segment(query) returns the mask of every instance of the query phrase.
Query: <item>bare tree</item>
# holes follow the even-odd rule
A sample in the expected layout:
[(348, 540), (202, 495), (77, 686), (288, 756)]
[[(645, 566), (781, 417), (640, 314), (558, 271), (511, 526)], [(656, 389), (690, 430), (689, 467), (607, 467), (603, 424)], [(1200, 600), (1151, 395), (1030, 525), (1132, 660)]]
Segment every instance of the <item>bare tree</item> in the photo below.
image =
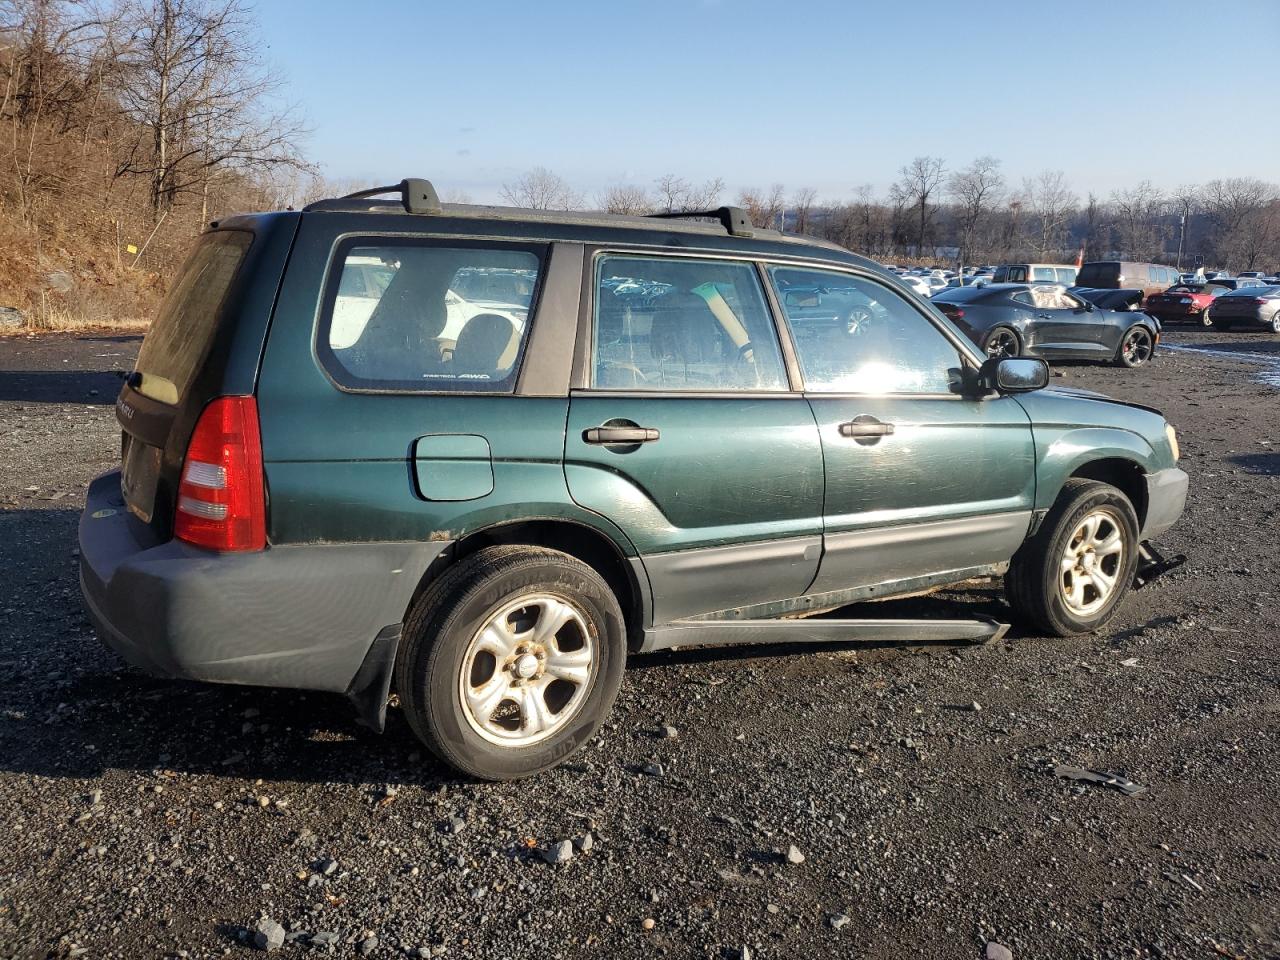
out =
[(1033, 239), (1038, 255), (1042, 258), (1061, 255), (1066, 241), (1066, 229), (1077, 200), (1075, 194), (1069, 189), (1062, 171), (1044, 171), (1035, 178), (1024, 181), (1023, 190), (1025, 197), (1024, 207), (1031, 215), (1035, 233)]
[(942, 183), (945, 169), (943, 159), (934, 157), (922, 156), (913, 159), (911, 163), (900, 169), (900, 179), (891, 189), (891, 198), (905, 210), (914, 210), (915, 236), (917, 255), (923, 257), (933, 217), (937, 208), (933, 198)]
[(955, 199), (957, 207), (957, 223), (959, 234), (959, 252), (961, 264), (969, 262), (979, 229), (989, 217), (993, 208), (1002, 198), (1005, 180), (1000, 172), (1000, 160), (988, 155), (977, 158), (965, 169), (952, 174), (947, 183), (947, 191)]
[(804, 234), (809, 232), (810, 224), (810, 213), (816, 198), (816, 191), (812, 188), (804, 187), (797, 190), (793, 196), (791, 206), (794, 217), (794, 228), (796, 233)]
[(1130, 256), (1135, 260), (1150, 261), (1163, 252), (1163, 226), (1161, 219), (1168, 203), (1163, 193), (1146, 179), (1134, 187), (1113, 192), (1111, 200), (1115, 215), (1121, 254)]
[(240, 0), (127, 0), (124, 19), (133, 36), (120, 56), (127, 69), (116, 92), (124, 115), (134, 123), (137, 133), (117, 167), (117, 176), (138, 175), (148, 177), (153, 214), (158, 217), (170, 208), (179, 194), (200, 191), (205, 199), (202, 220), (207, 212), (208, 189), (215, 176), (226, 170), (261, 170), (279, 166), (305, 167), (298, 148), (305, 131), (292, 109), (273, 104), (282, 82), (266, 70), (259, 57), (256, 25)]
[(738, 196), (738, 204), (746, 213), (748, 217), (755, 226), (765, 228), (777, 227), (785, 212), (785, 187), (781, 184), (774, 184), (766, 192), (754, 187), (741, 189)]
[(1216, 253), (1227, 264), (1237, 264), (1242, 261), (1252, 267), (1271, 238), (1273, 230), (1273, 218), (1270, 211), (1280, 193), (1275, 185), (1252, 177), (1240, 177), (1215, 180), (1204, 185), (1202, 195), (1204, 206), (1215, 228)]
[(502, 185), (501, 197), (513, 206), (541, 210), (571, 210), (583, 205), (581, 199), (562, 177), (543, 167), (535, 167), (511, 183)]
[(656, 204), (661, 212), (676, 212), (714, 209), (720, 205), (720, 196), (725, 191), (723, 180), (716, 178), (705, 181), (701, 184), (694, 184), (674, 174), (665, 174), (657, 179), (655, 184)]
[(654, 201), (643, 186), (619, 183), (608, 187), (597, 199), (597, 205), (608, 213), (627, 215), (644, 215), (654, 211)]

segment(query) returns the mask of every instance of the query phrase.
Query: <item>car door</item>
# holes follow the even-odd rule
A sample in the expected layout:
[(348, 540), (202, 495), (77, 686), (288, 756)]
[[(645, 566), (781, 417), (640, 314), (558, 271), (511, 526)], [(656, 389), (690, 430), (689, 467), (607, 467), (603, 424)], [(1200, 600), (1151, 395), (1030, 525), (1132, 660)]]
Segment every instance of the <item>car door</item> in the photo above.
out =
[(637, 255), (600, 251), (588, 267), (593, 278), (580, 329), (579, 385), (570, 398), (564, 457), (568, 487), (576, 503), (611, 518), (635, 544), (651, 586), (654, 623), (803, 594), (816, 574), (821, 551), (823, 474), (821, 447), (811, 409), (798, 389), (793, 391), (757, 265), (737, 259)]
[(817, 420), (825, 466), (823, 558), (811, 593), (893, 583), (950, 572), (974, 571), (1009, 559), (1028, 533), (1035, 492), (1034, 447), (1029, 418), (1013, 397), (970, 398), (957, 391), (963, 366), (977, 362), (958, 334), (944, 326), (923, 307), (916, 307), (878, 278), (802, 268), (774, 265), (768, 272), (780, 292), (797, 283), (851, 284), (875, 304), (875, 319), (857, 328), (817, 324), (783, 309), (803, 379), (805, 394)]
[(1047, 286), (1032, 287), (1031, 294), (1035, 307), (1033, 318), (1035, 328), (1033, 341), (1038, 353), (1048, 358), (1094, 358), (1100, 355), (1109, 356), (1115, 352), (1115, 345), (1106, 346), (1112, 334), (1101, 313), (1085, 301), (1059, 287)]

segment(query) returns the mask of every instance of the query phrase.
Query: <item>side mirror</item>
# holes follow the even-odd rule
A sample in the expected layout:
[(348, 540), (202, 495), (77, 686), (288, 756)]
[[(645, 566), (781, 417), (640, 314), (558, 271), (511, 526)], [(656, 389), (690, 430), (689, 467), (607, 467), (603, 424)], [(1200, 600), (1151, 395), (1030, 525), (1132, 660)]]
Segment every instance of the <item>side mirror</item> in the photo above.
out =
[(1084, 300), (1084, 307), (1087, 312), (1093, 312), (1096, 308), (1094, 303), (1088, 300)]
[(978, 375), (979, 386), (984, 390), (1007, 394), (1028, 392), (1044, 388), (1048, 385), (1050, 377), (1049, 365), (1043, 360), (1038, 358), (1015, 357), (989, 358), (983, 363)]

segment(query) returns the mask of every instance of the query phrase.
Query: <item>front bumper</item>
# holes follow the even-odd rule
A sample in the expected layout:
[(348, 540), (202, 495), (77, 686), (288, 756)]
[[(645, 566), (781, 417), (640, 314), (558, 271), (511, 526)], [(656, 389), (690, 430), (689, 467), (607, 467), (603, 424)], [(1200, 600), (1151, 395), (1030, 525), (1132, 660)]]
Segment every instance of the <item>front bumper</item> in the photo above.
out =
[(1153, 539), (1170, 529), (1180, 517), (1184, 509), (1188, 488), (1188, 475), (1180, 469), (1175, 467), (1154, 472), (1146, 475), (1147, 493), (1147, 503), (1146, 516), (1140, 535), (1141, 540)]
[(119, 492), (119, 471), (101, 475), (91, 484), (79, 527), (81, 589), (88, 612), (104, 641), (133, 665), (159, 676), (200, 680), (348, 692), (376, 636), (400, 622), (429, 564), (449, 545), (445, 542), (284, 545), (252, 553), (216, 553), (178, 541), (156, 542), (147, 527), (127, 512)]

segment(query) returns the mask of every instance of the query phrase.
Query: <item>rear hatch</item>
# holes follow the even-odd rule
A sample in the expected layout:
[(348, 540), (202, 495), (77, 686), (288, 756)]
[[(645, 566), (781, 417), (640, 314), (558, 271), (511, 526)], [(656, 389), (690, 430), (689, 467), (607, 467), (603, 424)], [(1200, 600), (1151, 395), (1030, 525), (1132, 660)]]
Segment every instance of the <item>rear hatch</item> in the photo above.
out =
[(122, 428), (121, 492), (130, 511), (163, 538), (171, 532), (176, 491), (187, 439), (204, 405), (217, 394), (221, 378), (218, 368), (226, 359), (218, 348), (219, 331), (230, 312), (225, 309), (254, 237), (252, 231), (227, 229), (205, 232), (185, 263), (145, 337), (135, 368), (117, 400), (116, 413)]

